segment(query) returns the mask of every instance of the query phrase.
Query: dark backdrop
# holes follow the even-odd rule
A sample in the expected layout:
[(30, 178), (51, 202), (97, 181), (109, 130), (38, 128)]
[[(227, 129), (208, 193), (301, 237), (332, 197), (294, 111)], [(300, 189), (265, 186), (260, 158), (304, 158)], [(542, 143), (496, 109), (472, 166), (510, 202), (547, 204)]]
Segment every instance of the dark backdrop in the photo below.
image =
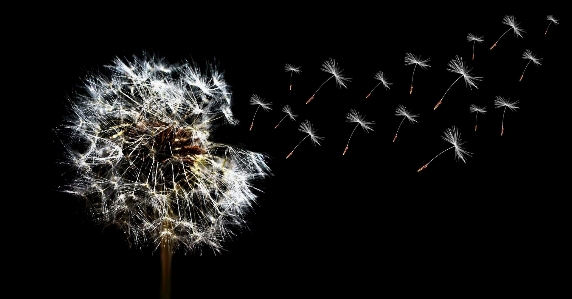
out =
[[(219, 283), (221, 290), (237, 281), (242, 287), (231, 291), (246, 295), (250, 290), (262, 290), (261, 281), (270, 281), (274, 295), (282, 290), (297, 293), (306, 287), (315, 292), (338, 287), (347, 279), (360, 277), (363, 292), (389, 274), (396, 282), (409, 273), (466, 263), (474, 265), (496, 264), (554, 252), (562, 247), (560, 234), (563, 224), (560, 195), (554, 193), (546, 162), (561, 152), (548, 153), (553, 126), (540, 118), (561, 119), (564, 86), (557, 84), (562, 57), (557, 56), (565, 37), (564, 26), (552, 24), (546, 36), (546, 13), (533, 12), (514, 15), (525, 32), (522, 39), (508, 31), (493, 50), (488, 49), (509, 27), (502, 23), (504, 13), (446, 15), (387, 11), (380, 12), (364, 7), (351, 12), (341, 8), (311, 12), (301, 8), (269, 9), (261, 14), (179, 9), (174, 16), (165, 8), (147, 12), (79, 9), (55, 15), (38, 28), (46, 42), (32, 42), (42, 78), (42, 95), (35, 98), (42, 114), (41, 132), (50, 146), (40, 170), (46, 171), (47, 183), (29, 187), (41, 194), (30, 200), (39, 212), (32, 257), (37, 261), (30, 270), (49, 294), (55, 293), (62, 297), (155, 298), (159, 291), (160, 263), (158, 252), (129, 248), (122, 233), (110, 228), (104, 230), (88, 221), (82, 201), (57, 191), (65, 167), (58, 164), (61, 150), (51, 129), (61, 123), (67, 96), (78, 90), (88, 71), (101, 70), (117, 56), (128, 58), (146, 51), (165, 57), (171, 63), (192, 59), (200, 64), (217, 60), (233, 93), (235, 115), (242, 123), (233, 128), (222, 128), (216, 137), (271, 156), (274, 176), (256, 185), (264, 191), (249, 218), (249, 229), (238, 233), (218, 258), (206, 247), (200, 256), (176, 252), (173, 261), (173, 298), (187, 298), (202, 289), (218, 293), (206, 284)], [(458, 127), (467, 150), (474, 154), (465, 163), (455, 161), (453, 151), (445, 152), (420, 173), (416, 170), (450, 145), (440, 137), (451, 126)], [(475, 76), (483, 77), (471, 91), (461, 79), (451, 88), (439, 109), (432, 109), (458, 75), (447, 71), (447, 64), (457, 55), (463, 58)], [(338, 89), (332, 80), (325, 84), (310, 104), (304, 103), (330, 75), (319, 70), (326, 59), (333, 57), (350, 81), (347, 89)], [(372, 132), (355, 131), (347, 155), (341, 155), (354, 125), (344, 121), (349, 109), (355, 109), (374, 123)], [(307, 118), (324, 139), (320, 147), (305, 140), (288, 160), (286, 156), (305, 135), (297, 127)], [(496, 95), (520, 101), (518, 110), (505, 113), (505, 133), (500, 136), (502, 111), (493, 106)], [(413, 94), (408, 94), (413, 68), (403, 63), (407, 52), (429, 59), (430, 68), (415, 70)], [(391, 142), (401, 118), (394, 115), (398, 103), (419, 115), (418, 123), (403, 122), (397, 141)], [(248, 130), (255, 108), (248, 103), (254, 93), (272, 103), (273, 111), (258, 111), (252, 132)], [(518, 81), (527, 61), (521, 58), (526, 48), (542, 59), (542, 66), (529, 65), (522, 82)], [(364, 98), (378, 82), (373, 75), (382, 70), (391, 84), (389, 91), (379, 86), (368, 99)], [(299, 115), (296, 121), (284, 120), (278, 129), (274, 128), (286, 103)], [(293, 90), (289, 90), (289, 73), (284, 71), (285, 64), (300, 65), (302, 72), (293, 76)], [(487, 113), (478, 116), (478, 131), (474, 132), (475, 114), (468, 111), (471, 104), (487, 107)], [(469, 33), (484, 37), (484, 42), (475, 44), (475, 60), (471, 60), (472, 44), (466, 40)], [(369, 269), (376, 275), (361, 274), (363, 269)], [(325, 278), (326, 284), (317, 283), (316, 278)]]

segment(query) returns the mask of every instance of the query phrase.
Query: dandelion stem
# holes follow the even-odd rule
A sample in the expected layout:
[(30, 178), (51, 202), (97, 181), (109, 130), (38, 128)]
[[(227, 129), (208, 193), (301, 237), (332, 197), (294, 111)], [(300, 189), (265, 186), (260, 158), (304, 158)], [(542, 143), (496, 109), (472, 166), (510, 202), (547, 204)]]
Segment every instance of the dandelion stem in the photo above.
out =
[(453, 147), (448, 148), (441, 152), (433, 158), (427, 163), (418, 170), (417, 172), (419, 172), (424, 169), (427, 168), (430, 163), (436, 158), (445, 152), (455, 147), (456, 146), (451, 146)]
[(549, 22), (549, 23), (546, 29), (545, 34), (546, 35), (549, 27), (552, 22)]
[(313, 99), (316, 94), (326, 82), (327, 82), (332, 78), (335, 76), (332, 76), (330, 77), (320, 85), (318, 89), (316, 91), (306, 103), (307, 104)]
[(412, 93), (413, 87), (413, 80), (415, 71), (417, 64), (415, 64), (414, 67), (412, 74), (411, 81), (410, 90), (410, 94)]
[(294, 148), (288, 155), (286, 158), (287, 159), (291, 156), (297, 147), (309, 136), (311, 135), (306, 135)]
[(472, 55), (472, 60), (474, 60), (474, 55), (475, 57), (474, 52), (475, 41), (473, 41), (473, 48), (472, 46), (473, 50)]
[(504, 129), (504, 117), (506, 109), (506, 105), (503, 110), (503, 113), (501, 123), (501, 136), (503, 135)]
[(437, 109), (437, 108), (441, 103), (445, 96), (449, 90), (459, 79), (463, 77), (463, 75), (462, 75), (456, 79), (449, 87), (446, 91), (445, 93), (440, 100), (436, 105), (434, 108), (434, 110)]
[(478, 113), (476, 113), (475, 124), (475, 131), (477, 131), (477, 121)]
[(344, 156), (349, 146), (350, 141), (353, 135), (359, 124), (358, 122), (352, 131), (348, 140), (347, 143), (346, 147), (343, 153)]
[(402, 124), (406, 117), (404, 116), (397, 129), (395, 136), (393, 140), (394, 143), (396, 139), (400, 128)]
[(506, 30), (499, 38), (491, 47), (490, 50), (492, 50), (500, 40), (506, 33), (512, 29), (513, 28), (510, 28)]
[(161, 247), (161, 265), (162, 273), (161, 280), (162, 278), (161, 289), (161, 299), (169, 299), (171, 294), (171, 276), (172, 254), (173, 256), (172, 247), (170, 241), (165, 238), (163, 238), (160, 245)]
[(290, 75), (290, 89), (289, 90), (293, 89), (292, 88), (292, 76), (293, 72), (291, 70)]
[(254, 119), (259, 108), (260, 108), (260, 104), (255, 111), (252, 121), (249, 131), (251, 131), (252, 128), (254, 124)]
[(289, 115), (285, 115), (278, 123), (274, 128), (275, 130), (279, 125), (279, 124)]
[(519, 80), (519, 82), (521, 81), (524, 75), (524, 73), (526, 70), (526, 69), (532, 60), (529, 60), (525, 67)]
[(383, 82), (379, 82), (370, 92), (366, 97), (366, 100), (371, 94), (371, 93)]

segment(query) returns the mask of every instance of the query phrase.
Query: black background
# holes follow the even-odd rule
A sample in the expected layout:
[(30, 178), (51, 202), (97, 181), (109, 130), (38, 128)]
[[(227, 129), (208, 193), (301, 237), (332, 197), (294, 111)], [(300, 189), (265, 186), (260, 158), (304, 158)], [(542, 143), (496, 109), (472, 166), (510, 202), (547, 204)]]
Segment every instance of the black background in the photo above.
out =
[[(507, 28), (502, 13), (448, 15), (417, 12), (331, 9), (310, 12), (301, 7), (267, 9), (259, 13), (166, 7), (147, 11), (99, 9), (77, 8), (49, 19), (37, 30), (44, 39), (31, 42), (42, 87), (36, 99), (42, 136), (47, 136), (39, 169), (47, 179), (30, 189), (38, 194), (28, 201), (38, 212), (28, 255), (34, 260), (31, 279), (41, 281), (46, 294), (56, 294), (60, 297), (156, 298), (159, 291), (160, 261), (158, 252), (129, 248), (123, 234), (111, 227), (104, 230), (89, 221), (80, 200), (57, 191), (67, 167), (59, 165), (61, 148), (52, 130), (61, 123), (67, 98), (81, 88), (82, 80), (90, 71), (104, 71), (116, 56), (129, 59), (147, 50), (173, 63), (192, 59), (200, 64), (217, 61), (233, 94), (235, 116), (242, 122), (234, 128), (221, 128), (215, 138), (271, 155), (272, 177), (256, 185), (262, 189), (257, 206), (249, 216), (249, 229), (241, 232), (217, 256), (206, 247), (199, 256), (176, 251), (173, 260), (173, 298), (188, 298), (200, 291), (214, 294), (236, 282), (242, 287), (228, 290), (242, 295), (271, 285), (271, 297), (284, 291), (296, 294), (307, 287), (318, 295), (324, 289), (343, 288), (345, 280), (358, 277), (355, 292), (365, 292), (389, 274), (389, 281), (407, 281), (412, 272), (428, 276), (436, 268), (466, 269), (465, 262), (475, 266), (523, 261), (542, 261), (563, 247), (562, 195), (555, 193), (548, 160), (563, 154), (552, 150), (551, 130), (557, 127), (565, 87), (557, 82), (562, 66), (561, 48), (566, 35), (563, 24), (551, 25), (547, 35), (543, 35), (548, 23), (545, 13), (514, 14), (525, 32), (522, 39), (508, 31), (493, 50), (488, 50)], [(455, 161), (452, 150), (438, 157), (422, 172), (416, 170), (450, 145), (440, 137), (450, 126), (458, 126), (467, 150), (473, 153), (466, 164)], [(453, 86), (437, 110), (432, 109), (458, 75), (447, 71), (447, 64), (458, 54), (482, 81), (476, 81), (478, 89), (469, 90), (461, 80)], [(323, 61), (333, 57), (346, 77), (353, 78), (346, 89), (338, 89), (332, 80), (325, 84), (309, 105), (304, 103), (330, 75), (320, 70)], [(347, 155), (341, 155), (354, 125), (344, 121), (349, 109), (355, 109), (374, 123), (373, 132), (355, 131)], [(307, 118), (324, 139), (319, 147), (305, 140), (288, 160), (286, 156), (305, 135), (297, 127)], [(428, 69), (416, 68), (413, 94), (408, 93), (413, 67), (403, 63), (407, 51), (430, 60)], [(502, 111), (493, 106), (496, 95), (519, 101), (520, 110), (506, 111), (504, 136), (500, 136)], [(418, 123), (404, 122), (395, 143), (391, 143), (401, 118), (394, 115), (398, 103), (419, 115)], [(258, 111), (252, 132), (248, 130), (256, 107), (248, 104), (253, 93), (272, 103), (273, 111)], [(521, 58), (526, 48), (542, 59), (542, 66), (529, 65), (522, 82), (518, 81), (527, 61)], [(379, 86), (367, 100), (366, 96), (378, 82), (373, 75), (382, 70), (391, 84), (389, 91)], [(287, 119), (274, 129), (288, 103), (298, 117), (295, 123)], [(474, 131), (475, 114), (468, 111), (470, 103), (486, 107), (487, 113), (478, 116), (478, 131)], [(467, 41), (467, 33), (484, 36), (484, 42), (475, 44), (475, 61), (471, 60), (472, 44)], [(302, 72), (293, 75), (291, 92), (285, 64), (300, 65)]]

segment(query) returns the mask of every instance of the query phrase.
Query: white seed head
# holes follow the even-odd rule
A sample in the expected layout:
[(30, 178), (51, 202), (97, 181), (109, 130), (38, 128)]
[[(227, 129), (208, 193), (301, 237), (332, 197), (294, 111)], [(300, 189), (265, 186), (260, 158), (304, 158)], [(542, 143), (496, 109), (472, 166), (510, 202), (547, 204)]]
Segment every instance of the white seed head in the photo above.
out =
[(474, 42), (472, 41), (480, 43), (484, 41), (483, 36), (477, 36), (470, 33), (469, 33), (467, 37), (468, 42)]
[(528, 59), (532, 61), (535, 65), (541, 65), (540, 61), (542, 60), (541, 58), (537, 58), (529, 49), (526, 49), (523, 54), (522, 58), (524, 59)]
[(295, 120), (295, 119), (297, 115), (293, 114), (293, 113), (290, 106), (289, 105), (285, 105), (282, 110), (284, 112), (288, 114), (286, 115), (288, 115), (290, 119)]
[(173, 251), (180, 247), (190, 252), (206, 246), (217, 252), (222, 248), (222, 241), (233, 235), (229, 228), (245, 226), (244, 214), (251, 209), (257, 198), (252, 186), (254, 181), (270, 175), (270, 170), (265, 161), (266, 156), (236, 147), (211, 141), (210, 137), (217, 119), (233, 120), (229, 104), (230, 95), (219, 72), (202, 72), (195, 65), (185, 62), (174, 66), (152, 56), (145, 55), (129, 62), (118, 58), (109, 67), (110, 73), (94, 73), (86, 79), (86, 93), (79, 93), (71, 102), (71, 112), (66, 124), (56, 130), (64, 138), (66, 163), (75, 169), (73, 178), (65, 188), (66, 192), (85, 198), (91, 215), (102, 224), (115, 225), (125, 232), (129, 241), (137, 246), (152, 245), (156, 249), (162, 244), (170, 244)]
[(467, 67), (459, 56), (455, 56), (455, 58), (450, 61), (448, 65), (448, 71), (456, 73), (462, 75), (466, 84), (470, 89), (472, 85), (473, 87), (477, 88), (477, 87), (474, 81), (479, 81), (483, 78), (481, 77), (477, 77), (470, 74), (471, 69)]
[(299, 67), (288, 64), (286, 64), (285, 67), (285, 71), (288, 72), (293, 72), (297, 73), (301, 72), (301, 68)]
[(419, 116), (414, 114), (413, 114), (404, 107), (406, 106), (400, 105), (397, 106), (395, 113), (396, 116), (401, 116), (405, 117), (412, 123), (414, 123), (418, 121), (414, 118), (416, 118)]
[(548, 20), (554, 23), (554, 24), (558, 24), (558, 20), (553, 17), (552, 15), (548, 15), (547, 17), (547, 21)]
[(406, 65), (409, 65), (416, 64), (422, 68), (425, 69), (428, 67), (430, 67), (428, 63), (431, 60), (429, 59), (423, 60), (419, 57), (417, 57), (411, 53), (406, 53), (405, 61)]
[(388, 89), (391, 87), (389, 86), (393, 84), (391, 83), (389, 83), (385, 77), (383, 72), (379, 71), (380, 72), (377, 72), (374, 78), (377, 80), (381, 81), (385, 88)]
[(272, 110), (270, 106), (271, 106), (271, 103), (269, 103), (265, 102), (262, 98), (255, 94), (252, 97), (251, 95), (250, 104), (253, 105), (258, 105), (262, 108), (267, 111), (270, 110)]
[(511, 109), (509, 110), (514, 111), (520, 108), (516, 105), (520, 102), (518, 100), (516, 101), (511, 102), (510, 99), (504, 99), (504, 98), (500, 96), (496, 96), (495, 103), (495, 107), (497, 108), (501, 108), (505, 107)]
[(350, 123), (358, 123), (364, 131), (368, 132), (370, 130), (374, 131), (373, 130), (370, 125), (374, 124), (374, 122), (370, 122), (365, 120), (364, 116), (360, 115), (356, 110), (352, 109), (351, 109), (349, 113), (346, 116), (346, 121)]
[(332, 58), (329, 58), (329, 60), (327, 60), (323, 63), (322, 67), (322, 71), (332, 74), (335, 78), (338, 87), (342, 86), (347, 88), (345, 81), (351, 81), (351, 78), (347, 78), (342, 75), (340, 71), (344, 71), (340, 69), (339, 68), (336, 63)]
[(519, 27), (518, 28), (519, 24), (515, 19), (514, 16), (510, 15), (506, 15), (503, 20), (503, 24), (510, 26), (513, 30), (516, 36), (518, 37), (522, 37), (522, 34), (520, 33), (524, 33), (527, 32), (523, 29)]
[(470, 107), (470, 112), (473, 113), (483, 113), (483, 114), (487, 112), (485, 108), (484, 107), (482, 108), (474, 104), (471, 104)]
[(466, 157), (471, 157), (472, 155), (473, 154), (465, 150), (462, 146), (465, 142), (461, 140), (459, 131), (458, 130), (455, 126), (451, 126), (453, 127), (446, 129), (442, 138), (446, 141), (453, 145), (455, 150), (455, 159), (458, 160), (462, 160), (465, 164), (466, 162)]
[(300, 125), (299, 130), (309, 135), (314, 145), (315, 144), (320, 145), (320, 143), (319, 143), (323, 138), (316, 135), (316, 130), (313, 128), (311, 123), (307, 120), (306, 120)]

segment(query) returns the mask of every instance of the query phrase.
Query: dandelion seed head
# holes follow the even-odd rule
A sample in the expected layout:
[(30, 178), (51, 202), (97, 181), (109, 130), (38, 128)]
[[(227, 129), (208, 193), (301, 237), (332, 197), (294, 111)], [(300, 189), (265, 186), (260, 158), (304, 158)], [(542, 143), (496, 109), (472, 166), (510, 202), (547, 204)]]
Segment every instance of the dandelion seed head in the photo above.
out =
[(234, 116), (230, 108), (230, 107), (226, 106), (228, 107), (223, 107), (222, 106), (221, 111), (223, 114), (228, 123), (232, 125), (236, 125), (240, 123), (239, 122)]
[(483, 36), (477, 36), (470, 33), (469, 33), (467, 37), (468, 42), (474, 42), (472, 41), (480, 43), (484, 41)]
[(315, 144), (320, 145), (320, 141), (323, 140), (323, 137), (320, 137), (316, 135), (316, 131), (313, 127), (311, 123), (307, 120), (306, 120), (300, 125), (299, 130), (309, 135), (311, 139), (313, 144)]
[(448, 71), (456, 73), (462, 75), (466, 84), (470, 89), (472, 85), (473, 87), (477, 88), (477, 87), (474, 81), (479, 81), (483, 78), (481, 77), (477, 77), (473, 75), (470, 74), (471, 69), (467, 67), (459, 56), (455, 56), (455, 58), (450, 61), (448, 65)]
[(470, 107), (470, 112), (473, 113), (483, 113), (483, 114), (487, 112), (485, 108), (484, 107), (482, 108), (474, 104), (471, 104)]
[(537, 58), (529, 49), (526, 49), (523, 54), (522, 58), (524, 59), (528, 59), (532, 61), (535, 65), (541, 65), (540, 61), (542, 60), (541, 58)]
[(370, 125), (374, 124), (375, 122), (366, 121), (364, 116), (360, 115), (356, 110), (352, 109), (351, 109), (349, 113), (346, 116), (346, 121), (350, 123), (355, 123), (359, 124), (362, 129), (367, 132), (370, 130), (373, 131), (373, 129)]
[(351, 78), (347, 78), (343, 75), (340, 73), (344, 70), (339, 69), (334, 59), (330, 58), (327, 60), (322, 64), (322, 71), (329, 73), (335, 77), (335, 80), (338, 87), (343, 87), (347, 88), (345, 80), (346, 81), (351, 81)]
[(424, 60), (419, 57), (417, 57), (411, 53), (406, 53), (405, 61), (406, 65), (410, 65), (415, 64), (419, 66), (424, 69), (431, 66), (427, 63), (431, 60), (430, 59), (426, 59)]
[(547, 17), (547, 21), (548, 20), (554, 23), (554, 24), (558, 24), (558, 20), (553, 17), (553, 15), (548, 15)]
[(282, 112), (286, 113), (289, 117), (292, 120), (296, 120), (294, 119), (298, 116), (294, 114), (293, 113), (291, 107), (289, 105), (285, 105), (282, 110)]
[(217, 119), (235, 124), (230, 107), (230, 96), (221, 74), (212, 65), (204, 72), (192, 63), (169, 64), (163, 59), (145, 54), (129, 61), (117, 58), (112, 65), (106, 66), (110, 73), (92, 73), (85, 81), (85, 93), (79, 93), (71, 100), (70, 113), (65, 123), (56, 129), (64, 145), (64, 162), (73, 168), (73, 177), (63, 191), (85, 198), (93, 218), (105, 225), (115, 225), (125, 232), (130, 243), (138, 248), (149, 245), (156, 250), (161, 244), (169, 243), (173, 251), (181, 247), (187, 251), (194, 251), (207, 246), (217, 252), (222, 249), (222, 242), (232, 236), (231, 228), (240, 228), (246, 225), (244, 216), (258, 199), (252, 186), (254, 181), (271, 175), (267, 162), (267, 156), (210, 140)]
[(221, 92), (222, 97), (226, 100), (228, 105), (230, 105), (231, 101), (231, 94), (228, 90), (229, 86), (223, 77), (223, 75), (220, 71), (215, 68), (211, 68), (211, 72), (212, 72), (211, 78), (213, 83)]
[(446, 129), (442, 138), (454, 146), (455, 154), (455, 160), (462, 160), (466, 164), (466, 158), (472, 156), (472, 153), (467, 151), (462, 147), (466, 143), (460, 138), (460, 134), (457, 127), (453, 126), (450, 128)]
[(271, 105), (271, 103), (268, 103), (264, 101), (264, 99), (255, 94), (251, 96), (250, 100), (250, 104), (253, 105), (258, 105), (262, 108), (267, 111), (270, 110), (272, 110)]
[(418, 121), (414, 118), (416, 118), (419, 116), (414, 114), (413, 114), (404, 107), (406, 106), (400, 105), (397, 106), (395, 113), (396, 116), (401, 116), (405, 117), (412, 123), (414, 123)]
[(285, 66), (285, 71), (288, 72), (293, 72), (297, 73), (301, 72), (301, 68), (293, 65), (287, 64)]
[(516, 36), (518, 37), (522, 37), (522, 33), (523, 33), (527, 32), (523, 29), (519, 27), (519, 23), (515, 20), (514, 16), (510, 15), (506, 15), (503, 20), (503, 24), (510, 26), (513, 30)]
[(391, 87), (389, 86), (393, 84), (391, 83), (389, 83), (385, 77), (384, 73), (380, 71), (378, 72), (377, 72), (374, 78), (377, 80), (381, 81), (385, 88), (388, 89)]
[(520, 108), (516, 105), (520, 102), (518, 100), (516, 101), (512, 101), (511, 103), (510, 99), (506, 99), (500, 96), (496, 96), (495, 103), (495, 107), (497, 108), (501, 108), (505, 107), (511, 109), (509, 110), (514, 111)]

